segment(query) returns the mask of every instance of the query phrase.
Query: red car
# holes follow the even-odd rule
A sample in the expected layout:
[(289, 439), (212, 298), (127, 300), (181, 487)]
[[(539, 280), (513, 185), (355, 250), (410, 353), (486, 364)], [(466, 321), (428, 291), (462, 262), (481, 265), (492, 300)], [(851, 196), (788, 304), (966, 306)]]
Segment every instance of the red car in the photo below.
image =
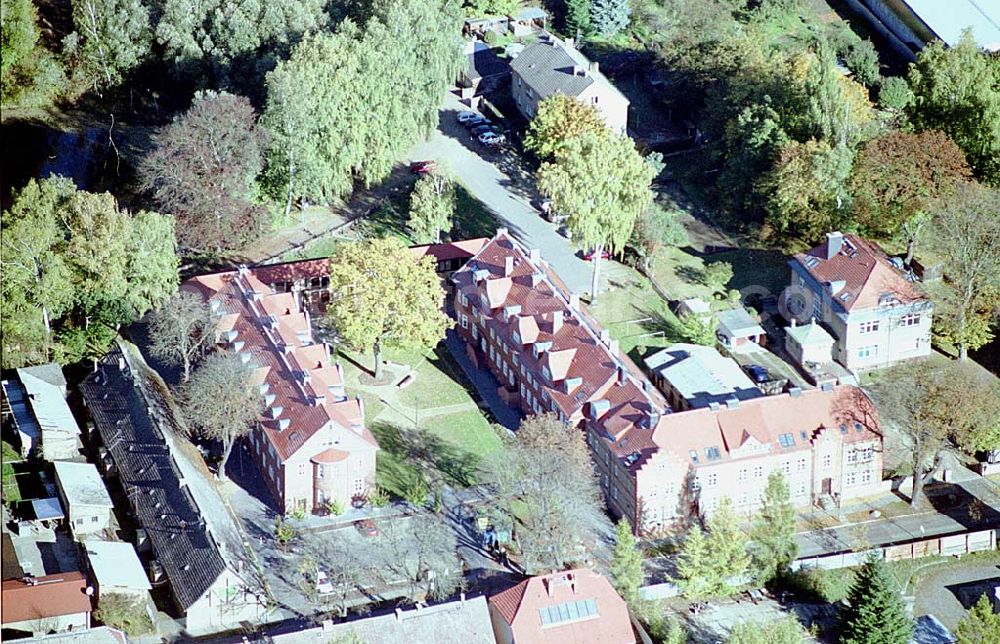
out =
[(364, 535), (370, 537), (377, 537), (380, 533), (378, 528), (372, 519), (364, 519), (355, 522), (355, 527)]
[(410, 171), (416, 174), (421, 175), (429, 173), (437, 169), (437, 162), (434, 160), (425, 160), (421, 161), (415, 161), (410, 164)]
[[(582, 257), (587, 261), (593, 261), (596, 257), (596, 249), (585, 253)], [(611, 257), (610, 253), (606, 250), (602, 250), (600, 258), (603, 260), (607, 260)]]

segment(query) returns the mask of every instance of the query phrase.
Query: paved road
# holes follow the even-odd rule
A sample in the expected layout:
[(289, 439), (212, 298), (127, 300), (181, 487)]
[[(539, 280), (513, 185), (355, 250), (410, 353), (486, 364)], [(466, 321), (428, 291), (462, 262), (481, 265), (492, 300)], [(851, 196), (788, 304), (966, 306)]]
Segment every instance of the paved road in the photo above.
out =
[[(873, 545), (899, 543), (970, 530), (1000, 527), (1000, 504), (998, 500), (998, 484), (988, 479), (979, 478), (959, 483), (949, 488), (941, 487), (939, 493), (931, 497), (931, 503), (935, 508), (919, 514), (860, 522), (837, 527), (800, 533), (796, 535), (800, 558), (848, 551), (855, 549), (860, 538)], [(975, 499), (979, 499), (983, 504), (976, 509), (971, 509)], [(955, 494), (955, 501), (950, 503), (947, 499), (949, 494)]]
[(554, 225), (544, 220), (529, 203), (535, 196), (533, 181), (513, 152), (503, 154), (490, 151), (469, 137), (467, 130), (455, 120), (456, 114), (466, 108), (450, 93), (440, 113), (440, 125), (428, 141), (417, 145), (411, 153), (411, 160), (434, 159), (449, 169), (472, 194), (494, 212), (500, 222), (520, 241), (530, 248), (537, 248), (571, 290), (577, 294), (590, 290), (590, 265), (575, 255), (576, 248), (558, 233)]

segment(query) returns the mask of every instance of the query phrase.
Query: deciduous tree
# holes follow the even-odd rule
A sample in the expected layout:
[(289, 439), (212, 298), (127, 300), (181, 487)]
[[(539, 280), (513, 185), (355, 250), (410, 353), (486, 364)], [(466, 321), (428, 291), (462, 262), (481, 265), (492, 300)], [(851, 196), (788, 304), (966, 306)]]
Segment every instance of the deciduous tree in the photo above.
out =
[(119, 84), (127, 72), (139, 65), (149, 53), (152, 40), (149, 9), (139, 0), (72, 0), (72, 14), (75, 31), (67, 39), (66, 46), (70, 55), (77, 57), (79, 69), (95, 89), (109, 88)]
[(101, 594), (97, 609), (94, 613), (94, 617), (102, 623), (113, 628), (124, 631), (128, 636), (137, 638), (150, 633), (154, 630), (154, 626), (146, 611), (144, 603), (131, 596), (121, 593), (105, 592)]
[(188, 291), (180, 291), (150, 315), (148, 330), (151, 353), (168, 364), (180, 364), (183, 368), (182, 382), (188, 382), (190, 375), (190, 368), (197, 359), (212, 343), (214, 336), (213, 321), (209, 306), (201, 297)]
[(523, 557), (524, 566), (528, 575), (563, 568), (578, 555), (578, 548), (596, 540), (600, 534), (609, 528), (587, 447), (581, 432), (565, 425), (552, 414), (530, 417), (523, 422), (515, 437), (503, 448), (485, 458), (482, 463), (484, 478), (494, 485), (497, 508), (518, 521), (515, 531)]
[(790, 493), (786, 479), (780, 470), (774, 470), (769, 476), (761, 509), (756, 516), (750, 532), (751, 542), (750, 550), (755, 577), (759, 583), (764, 584), (783, 572), (796, 557), (798, 549), (795, 539), (795, 512), (790, 500)]
[(929, 218), (929, 210), (935, 200), (953, 194), (959, 183), (970, 181), (972, 173), (960, 148), (945, 133), (929, 130), (918, 133), (894, 131), (866, 142), (859, 151), (855, 161), (849, 185), (853, 199), (852, 206), (856, 221), (866, 235), (881, 239), (903, 238), (907, 244), (907, 257), (904, 263), (908, 265), (912, 260), (921, 228)]
[(378, 540), (379, 557), (382, 569), (390, 573), (390, 577), (384, 580), (391, 583), (403, 578), (409, 585), (408, 598), (414, 603), (423, 599), (442, 599), (452, 594), (462, 583), (462, 565), (456, 553), (455, 535), (441, 517), (422, 511), (405, 522), (397, 521), (386, 521), (381, 524)]
[(958, 644), (993, 644), (1000, 633), (1000, 615), (994, 612), (988, 593), (983, 593), (959, 624), (955, 633)]
[(723, 261), (716, 261), (705, 264), (698, 278), (702, 284), (712, 289), (713, 293), (724, 293), (728, 284), (733, 278), (734, 272), (731, 264)]
[(910, 68), (908, 77), (915, 99), (909, 111), (914, 125), (919, 129), (931, 129), (945, 131), (964, 151), (977, 176), (1000, 188), (1000, 67), (976, 43), (971, 30), (967, 30), (953, 47), (937, 41), (923, 48)]
[(422, 175), (416, 182), (410, 196), (410, 211), (407, 225), (414, 234), (414, 239), (419, 243), (441, 243), (441, 233), (451, 229), (456, 203), (454, 184), (447, 176), (434, 172)]
[(615, 545), (612, 553), (611, 572), (613, 585), (620, 595), (630, 604), (636, 601), (639, 597), (639, 589), (642, 585), (644, 577), (643, 568), (643, 554), (628, 522), (623, 518), (616, 524)]
[(64, 74), (51, 53), (40, 44), (35, 7), (30, 0), (3, 0), (0, 9), (0, 97), (6, 109), (15, 106), (38, 107), (47, 105), (65, 82)]
[(707, 546), (713, 572), (717, 593), (728, 595), (735, 590), (734, 580), (742, 578), (749, 570), (750, 558), (747, 552), (747, 537), (735, 513), (731, 499), (724, 496), (709, 518), (707, 524), (709, 535)]
[(238, 353), (221, 350), (208, 356), (193, 373), (188, 381), (182, 385), (178, 391), (181, 409), (185, 419), (193, 431), (204, 437), (220, 441), (223, 446), (223, 454), (218, 471), (220, 479), (226, 480), (225, 468), (235, 441), (251, 431), (263, 408), (263, 400), (258, 387), (253, 381), (250, 363), (245, 363)]
[(443, 292), (431, 258), (417, 259), (398, 239), (372, 239), (363, 242), (339, 245), (331, 258), (330, 286), (332, 293), (329, 316), (339, 336), (349, 345), (360, 350), (372, 348), (375, 363), (374, 376), (378, 381), (382, 375), (382, 350), (385, 346), (424, 348), (432, 346), (441, 339), (450, 321), (442, 311)]
[(839, 228), (845, 219), (847, 191), (846, 184), (851, 168), (853, 153), (849, 147), (841, 146), (832, 147), (824, 141), (811, 140), (804, 143), (792, 142), (783, 147), (773, 168), (762, 180), (763, 189), (767, 194), (767, 219), (778, 231), (795, 234), (807, 238), (815, 238), (827, 231)]
[(545, 160), (551, 159), (555, 154), (568, 140), (586, 133), (603, 134), (607, 128), (605, 123), (597, 109), (572, 97), (557, 93), (542, 100), (535, 115), (529, 124), (524, 143), (525, 148), (532, 152), (539, 158)]
[(670, 247), (682, 247), (688, 243), (688, 237), (687, 232), (679, 218), (681, 212), (676, 210), (668, 210), (659, 205), (654, 203), (636, 220), (631, 237), (628, 244), (640, 258), (642, 270), (648, 273), (651, 268), (651, 263), (660, 249), (665, 246)]
[(636, 219), (649, 207), (652, 199), (651, 184), (654, 171), (636, 150), (632, 141), (627, 136), (589, 132), (569, 140), (556, 152), (554, 161), (542, 164), (538, 172), (538, 186), (543, 193), (550, 197), (554, 210), (568, 215), (566, 226), (585, 248), (594, 250), (591, 296), (594, 302), (599, 291), (599, 272), (602, 252), (606, 249), (612, 253), (620, 252), (631, 236)]
[(692, 313), (687, 313), (678, 316), (678, 322), (677, 329), (684, 341), (705, 346), (714, 346), (717, 340), (716, 332), (717, 328), (717, 322), (713, 316), (704, 316)]
[(880, 555), (873, 552), (868, 557), (856, 576), (847, 598), (848, 606), (839, 613), (839, 627), (840, 641), (846, 644), (908, 644), (913, 631), (913, 623), (907, 614), (896, 583)]
[(962, 184), (951, 197), (939, 203), (933, 213), (933, 247), (944, 263), (945, 282), (940, 291), (943, 295), (938, 301), (935, 320), (938, 334), (958, 347), (960, 361), (966, 361), (969, 349), (973, 350), (989, 342), (993, 336), (992, 328), (995, 324), (995, 311), (1000, 304), (1000, 228), (1000, 191), (975, 184)]
[(253, 203), (254, 183), (263, 166), (263, 153), (266, 142), (265, 132), (256, 125), (254, 110), (246, 98), (226, 93), (199, 92), (188, 111), (154, 137), (154, 149), (144, 159), (139, 168), (143, 186), (151, 191), (159, 205), (176, 216), (178, 240), (182, 245), (205, 250), (234, 249), (259, 234), (265, 213), (260, 205)]

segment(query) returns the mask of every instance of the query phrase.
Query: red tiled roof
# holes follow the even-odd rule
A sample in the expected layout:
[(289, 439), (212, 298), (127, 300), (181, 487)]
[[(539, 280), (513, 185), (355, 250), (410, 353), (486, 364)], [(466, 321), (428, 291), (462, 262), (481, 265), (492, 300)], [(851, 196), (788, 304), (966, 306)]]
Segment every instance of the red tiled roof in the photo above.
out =
[[(620, 369), (627, 374), (626, 381), (646, 382), (646, 387), (633, 385), (629, 392), (642, 399), (648, 408), (650, 400), (657, 409), (664, 410), (667, 404), (626, 355), (619, 353), (617, 346), (570, 293), (543, 260), (524, 249), (502, 229), (469, 263), (453, 274), (452, 280), (471, 304), (479, 305), (482, 296), (490, 309), (481, 312), (488, 317), (487, 325), (518, 353), (519, 360), (540, 384), (549, 398), (568, 419), (577, 416), (588, 401), (600, 396), (617, 379)], [(514, 345), (513, 331), (520, 335), (521, 346)], [(549, 371), (551, 379), (543, 378), (543, 367)], [(551, 403), (545, 402), (546, 411)]]
[[(578, 569), (547, 575), (532, 577), (509, 589), (491, 597), (488, 602), (512, 628), (514, 641), (537, 644), (634, 644), (635, 637), (624, 600), (616, 593), (607, 579), (589, 569)], [(574, 620), (553, 623), (543, 626), (540, 610), (568, 603), (593, 600), (596, 606), (596, 615)]]
[(91, 598), (86, 594), (87, 580), (81, 572), (69, 572), (34, 578), (35, 584), (30, 584), (21, 579), (2, 581), (2, 601), (2, 624), (9, 624), (18, 622), (91, 612)]
[(907, 280), (902, 273), (890, 264), (884, 252), (875, 244), (853, 234), (844, 234), (842, 250), (827, 260), (828, 243), (821, 244), (807, 252), (795, 255), (796, 261), (821, 284), (834, 286), (827, 292), (845, 310), (874, 308), (880, 306), (880, 300), (884, 295), (893, 297), (903, 304), (925, 298), (915, 283)]
[(319, 259), (302, 260), (277, 264), (260, 265), (250, 269), (261, 282), (268, 285), (281, 282), (293, 282), (318, 277), (329, 276), (329, 258), (317, 258)]
[(443, 261), (461, 258), (470, 258), (480, 251), (488, 242), (488, 238), (476, 238), (445, 243), (411, 246), (409, 250), (419, 257), (430, 256), (439, 261)]
[[(192, 278), (181, 287), (199, 293), (225, 313), (219, 329), (220, 341), (228, 343), (229, 348), (249, 356), (265, 398), (274, 397), (262, 418), (263, 433), (276, 450), (281, 461), (287, 460), (315, 433), (327, 427), (359, 436), (364, 442), (377, 447), (376, 439), (364, 426), (359, 401), (345, 399), (340, 367), (331, 363), (326, 345), (313, 342), (308, 312), (302, 311), (293, 293), (274, 293), (269, 286), (258, 278), (259, 270), (242, 269)], [(225, 336), (226, 331), (236, 333), (232, 340)], [(283, 429), (280, 422), (287, 419), (288, 425)]]
[[(700, 464), (708, 463), (706, 448), (718, 447), (722, 460), (727, 459), (751, 438), (764, 445), (769, 445), (772, 453), (788, 452), (811, 449), (812, 443), (822, 430), (838, 432), (845, 443), (871, 440), (882, 436), (879, 418), (873, 403), (861, 389), (852, 385), (840, 385), (828, 391), (821, 389), (805, 390), (794, 396), (789, 393), (740, 401), (735, 408), (722, 407), (717, 410), (701, 408), (661, 417), (652, 438), (661, 448), (670, 450), (685, 463), (691, 463), (690, 452), (696, 452)], [(783, 434), (790, 434), (795, 443), (790, 447), (782, 446), (778, 438)]]

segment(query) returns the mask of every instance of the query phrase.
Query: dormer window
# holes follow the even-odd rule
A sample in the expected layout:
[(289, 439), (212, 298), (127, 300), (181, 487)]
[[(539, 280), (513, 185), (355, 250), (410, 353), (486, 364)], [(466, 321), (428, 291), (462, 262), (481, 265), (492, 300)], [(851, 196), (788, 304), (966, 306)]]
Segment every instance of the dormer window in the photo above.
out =
[(522, 340), (520, 335), (517, 331), (513, 331), (512, 334), (512, 339), (514, 343), (518, 345), (522, 344)]
[(551, 373), (549, 369), (548, 368), (543, 366), (541, 372), (542, 370), (542, 375), (545, 380), (549, 382), (551, 382)]

